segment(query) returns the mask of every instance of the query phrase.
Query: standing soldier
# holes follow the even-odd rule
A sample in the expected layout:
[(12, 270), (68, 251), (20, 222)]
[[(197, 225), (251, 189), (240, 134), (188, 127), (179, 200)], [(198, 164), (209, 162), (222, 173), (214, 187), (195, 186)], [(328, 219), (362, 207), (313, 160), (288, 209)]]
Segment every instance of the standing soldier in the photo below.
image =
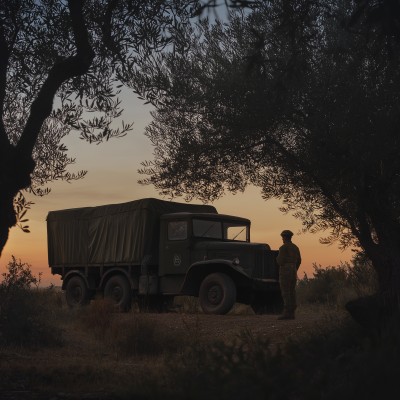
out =
[(299, 248), (291, 241), (293, 234), (290, 230), (285, 230), (281, 233), (283, 244), (279, 249), (279, 253), (277, 258), (277, 262), (280, 266), (279, 273), (279, 278), (281, 291), (284, 302), (284, 311), (283, 315), (279, 316), (277, 320), (295, 319), (295, 311), (297, 307), (295, 287), (297, 278), (297, 271), (301, 263), (301, 258)]

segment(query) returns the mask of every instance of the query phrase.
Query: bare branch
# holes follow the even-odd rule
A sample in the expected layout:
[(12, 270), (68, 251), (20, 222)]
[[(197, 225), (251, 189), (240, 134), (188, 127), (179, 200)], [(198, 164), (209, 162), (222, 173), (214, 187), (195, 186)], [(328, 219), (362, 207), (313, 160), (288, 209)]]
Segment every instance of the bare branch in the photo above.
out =
[(54, 96), (64, 82), (73, 77), (82, 75), (87, 73), (95, 56), (95, 54), (89, 42), (88, 33), (83, 16), (82, 9), (85, 2), (80, 0), (69, 0), (70, 14), (77, 51), (77, 55), (71, 56), (66, 59), (56, 63), (51, 69), (48, 76), (31, 107), (31, 112), (21, 137), (17, 145), (18, 154), (31, 155), (44, 120), (49, 116), (52, 110)]

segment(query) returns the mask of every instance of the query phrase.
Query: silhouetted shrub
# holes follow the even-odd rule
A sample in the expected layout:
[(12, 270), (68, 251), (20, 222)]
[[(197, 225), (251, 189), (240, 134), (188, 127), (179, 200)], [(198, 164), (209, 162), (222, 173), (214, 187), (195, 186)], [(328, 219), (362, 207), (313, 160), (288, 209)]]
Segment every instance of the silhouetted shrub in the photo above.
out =
[(96, 298), (90, 305), (76, 309), (76, 323), (86, 331), (92, 333), (94, 337), (102, 342), (108, 347), (125, 356), (156, 356), (165, 353), (175, 352), (185, 347), (187, 342), (187, 334), (182, 330), (178, 330), (164, 329), (151, 314), (130, 312), (131, 313), (122, 313), (115, 309), (112, 299), (102, 298)]
[(203, 313), (203, 312), (200, 305), (199, 299), (198, 297), (190, 296), (176, 296), (174, 300), (174, 306), (178, 311), (180, 313), (192, 314), (196, 314)]
[(240, 340), (230, 345), (221, 341), (210, 344), (205, 343), (200, 347), (191, 347), (183, 354), (168, 360), (169, 379), (167, 389), (154, 382), (154, 391), (160, 399), (216, 399), (220, 400), (271, 399), (341, 399), (345, 400), (356, 399), (370, 400), (378, 398), (393, 399), (398, 395), (397, 377), (400, 372), (400, 340), (397, 333), (378, 333), (365, 330), (359, 326), (344, 313), (331, 314), (312, 331), (296, 341), (290, 341), (278, 348), (271, 347), (269, 340), (252, 334), (248, 329), (239, 334)]
[(306, 273), (303, 278), (298, 281), (296, 289), (299, 303), (304, 304), (327, 303), (342, 308), (346, 302), (352, 299), (377, 292), (378, 286), (376, 272), (369, 261), (360, 262), (354, 259), (351, 265), (347, 262), (337, 266), (330, 266), (324, 269), (314, 263), (313, 267), (315, 271), (312, 278), (308, 278)]
[(183, 330), (167, 329), (159, 324), (156, 319), (151, 318), (150, 314), (132, 314), (127, 317), (123, 315), (117, 317), (113, 323), (106, 342), (111, 346), (119, 353), (128, 356), (156, 356), (167, 353), (175, 353), (185, 348), (188, 342), (187, 333)]
[[(57, 296), (53, 288), (38, 290), (41, 273), (37, 279), (32, 273), (30, 265), (25, 263), (17, 262), (14, 256), (12, 256), (12, 261), (6, 266), (7, 272), (2, 274), (3, 280), (0, 285), (0, 343), (3, 345), (15, 344), (24, 346), (41, 345), (46, 346), (62, 344), (61, 335), (61, 330), (55, 324), (53, 312), (54, 300)], [(32, 284), (37, 287), (32, 289)]]
[(90, 305), (76, 309), (76, 321), (78, 325), (94, 334), (97, 339), (105, 339), (106, 335), (111, 327), (112, 317), (116, 311), (112, 299), (108, 298), (96, 298)]

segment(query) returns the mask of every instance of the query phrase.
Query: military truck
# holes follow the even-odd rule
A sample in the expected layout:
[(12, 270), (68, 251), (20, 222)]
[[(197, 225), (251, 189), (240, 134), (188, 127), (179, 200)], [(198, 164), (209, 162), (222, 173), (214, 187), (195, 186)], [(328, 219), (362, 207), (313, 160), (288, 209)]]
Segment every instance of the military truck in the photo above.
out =
[(120, 204), (71, 209), (49, 212), (47, 218), (48, 248), (48, 259), (52, 274), (61, 275), (63, 289), (66, 293), (67, 304), (72, 307), (87, 304), (98, 292), (113, 299), (117, 308), (127, 310), (136, 298), (141, 310), (162, 311), (171, 306), (175, 296), (189, 295), (199, 297), (201, 308), (208, 314), (227, 314), (236, 302), (250, 305), (256, 314), (279, 313), (284, 308), (278, 282), (279, 278), (279, 268), (276, 261), (277, 251), (271, 250), (268, 244), (250, 242), (250, 219), (220, 214), (213, 206), (185, 204), (149, 198)]

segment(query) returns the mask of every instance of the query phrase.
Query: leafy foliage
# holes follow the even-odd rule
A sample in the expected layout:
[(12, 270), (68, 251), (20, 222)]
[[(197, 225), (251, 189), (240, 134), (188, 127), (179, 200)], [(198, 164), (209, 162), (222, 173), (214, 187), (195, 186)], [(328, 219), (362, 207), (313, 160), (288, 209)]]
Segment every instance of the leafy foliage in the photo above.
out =
[[(197, 198), (205, 202), (215, 200), (227, 192), (244, 191), (247, 185), (253, 184), (261, 188), (264, 199), (277, 198), (283, 200), (282, 212), (291, 212), (303, 222), (303, 230), (315, 233), (330, 230), (330, 235), (320, 241), (327, 244), (339, 241), (340, 248), (361, 245), (376, 265), (385, 263), (387, 267), (399, 261), (392, 251), (400, 239), (398, 198), (400, 179), (399, 173), (398, 120), (400, 77), (397, 64), (392, 62), (384, 47), (377, 52), (365, 41), (363, 35), (344, 29), (341, 22), (351, 17), (356, 7), (350, 0), (312, 2), (260, 2), (251, 13), (233, 12), (229, 23), (210, 26), (207, 19), (201, 20), (195, 30), (187, 29), (186, 38), (188, 51), (161, 54), (158, 63), (137, 71), (137, 89), (156, 106), (152, 123), (145, 129), (155, 148), (155, 160), (145, 162), (141, 173), (150, 176), (140, 182), (154, 185), (159, 192), (172, 198), (184, 195), (187, 201)], [(361, 23), (355, 26), (360, 32), (366, 29)]]
[[(55, 323), (52, 314), (51, 306), (54, 299), (53, 289), (37, 290), (40, 283), (41, 272), (37, 278), (33, 275), (29, 264), (18, 262), (13, 255), (12, 260), (6, 267), (7, 271), (2, 274), (3, 280), (0, 284), (0, 345), (7, 345), (32, 346), (45, 346), (58, 345), (62, 344), (61, 334), (61, 330)], [(36, 286), (36, 290), (31, 288), (32, 285)]]
[(346, 302), (359, 297), (375, 294), (379, 288), (376, 272), (373, 267), (371, 262), (362, 263), (352, 260), (352, 266), (348, 263), (343, 263), (337, 266), (331, 266), (324, 268), (315, 264), (313, 266), (314, 269), (313, 278), (308, 278), (307, 274), (301, 279), (297, 283), (296, 291), (299, 303), (303, 305), (319, 303), (326, 303), (336, 308), (343, 309)]
[[(131, 131), (133, 123), (123, 123), (116, 129), (111, 123), (120, 118), (123, 112), (119, 95), (123, 86), (130, 87), (123, 75), (135, 66), (138, 59), (149, 59), (158, 52), (180, 41), (180, 32), (193, 15), (198, 6), (198, 0), (159, 0), (148, 2), (137, 0), (87, 0), (83, 1), (65, 0), (12, 0), (0, 2), (0, 57), (2, 61), (0, 72), (0, 106), (2, 111), (0, 125), (0, 185), (5, 194), (9, 192), (14, 197), (22, 190), (40, 196), (48, 194), (50, 190), (46, 185), (56, 180), (72, 181), (83, 178), (87, 171), (69, 172), (68, 167), (75, 163), (63, 141), (69, 133), (77, 132), (82, 140), (98, 144), (114, 138), (121, 138)], [(10, 226), (12, 217), (8, 216), (4, 218)], [(79, 62), (84, 62), (85, 68), (78, 66)], [(12, 213), (11, 207), (5, 212)], [(63, 70), (69, 61), (70, 66)]]
[[(374, 332), (365, 330), (356, 325), (351, 319), (340, 314), (329, 314), (307, 334), (277, 347), (271, 345), (269, 340), (245, 329), (238, 335), (238, 340), (232, 343), (216, 342), (210, 343), (202, 342), (197, 346), (192, 346), (184, 353), (166, 361), (169, 368), (168, 386), (164, 387), (155, 380), (149, 390), (150, 398), (181, 399), (227, 399), (238, 400), (251, 398), (256, 399), (317, 399), (358, 398), (373, 399), (382, 395), (394, 400), (397, 389), (395, 375), (400, 369), (399, 341), (397, 335), (378, 335)], [(365, 376), (374, 377), (366, 380)]]
[(29, 226), (27, 225), (23, 226), (22, 223), (24, 223), (28, 221), (28, 219), (23, 219), (25, 215), (30, 208), (31, 205), (34, 204), (32, 201), (27, 201), (25, 197), (21, 191), (20, 191), (16, 197), (14, 199), (14, 207), (16, 215), (17, 222), (17, 226), (21, 229), (23, 230), (23, 232), (29, 233)]

